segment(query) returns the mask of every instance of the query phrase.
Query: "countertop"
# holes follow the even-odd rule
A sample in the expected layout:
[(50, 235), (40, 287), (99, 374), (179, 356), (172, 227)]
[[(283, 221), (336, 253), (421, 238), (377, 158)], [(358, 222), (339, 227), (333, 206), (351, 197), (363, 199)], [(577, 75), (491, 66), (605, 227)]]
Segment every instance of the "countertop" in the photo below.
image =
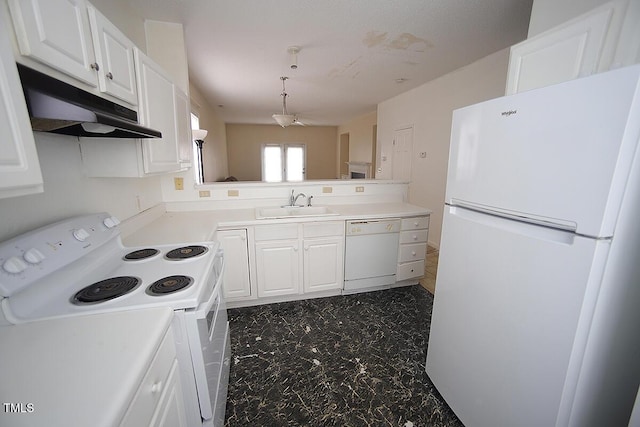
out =
[[(9, 413), (4, 407), (0, 409), (0, 426), (109, 426), (118, 425), (125, 413), (170, 325), (173, 313), (168, 307), (142, 310), (72, 317), (0, 327), (0, 394), (3, 404), (12, 403), (22, 404), (23, 413)], [(26, 404), (31, 404), (32, 412)]]
[(256, 219), (256, 208), (208, 210), (204, 211), (184, 211), (166, 212), (129, 234), (123, 236), (123, 243), (127, 246), (137, 246), (167, 244), (181, 244), (203, 242), (213, 240), (216, 230), (258, 225), (275, 224), (290, 222), (307, 222), (322, 221), (383, 218), (397, 217), (398, 218), (431, 214), (432, 210), (405, 203), (367, 203), (369, 204), (327, 205), (336, 215), (324, 216), (312, 216), (271, 219)]

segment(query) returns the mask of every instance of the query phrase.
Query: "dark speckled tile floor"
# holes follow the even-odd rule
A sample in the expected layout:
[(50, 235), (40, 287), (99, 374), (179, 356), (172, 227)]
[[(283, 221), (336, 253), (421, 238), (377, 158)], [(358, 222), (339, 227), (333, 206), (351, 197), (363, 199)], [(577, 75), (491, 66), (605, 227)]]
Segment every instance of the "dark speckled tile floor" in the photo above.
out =
[(226, 426), (400, 426), (404, 427), (435, 426), (463, 426), (444, 402), (428, 378), (424, 369), (433, 297), (425, 289), (418, 285), (384, 291), (259, 306), (229, 310), (231, 334), (232, 363), (226, 414)]

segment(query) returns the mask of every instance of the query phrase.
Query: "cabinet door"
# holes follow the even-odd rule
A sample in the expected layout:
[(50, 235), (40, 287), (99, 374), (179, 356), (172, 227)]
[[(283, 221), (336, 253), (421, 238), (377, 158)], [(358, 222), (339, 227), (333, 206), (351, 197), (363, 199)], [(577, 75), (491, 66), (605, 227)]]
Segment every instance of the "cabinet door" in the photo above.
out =
[(157, 64), (137, 49), (135, 49), (138, 90), (140, 95), (139, 104), (139, 119), (142, 125), (159, 130), (162, 134), (162, 138), (145, 140), (143, 144), (143, 152), (145, 173), (155, 173), (176, 171), (180, 169), (178, 158), (173, 82)]
[(255, 246), (256, 255), (257, 288), (259, 297), (265, 297), (295, 294), (299, 293), (300, 284), (299, 275), (299, 244), (297, 240), (293, 241), (273, 241), (257, 242)]
[(9, 40), (9, 35), (6, 28), (0, 28), (0, 198), (43, 192), (43, 182), (33, 134), (12, 51)]
[(613, 11), (611, 7), (597, 9), (592, 12), (516, 45), (511, 48), (506, 91), (507, 95), (550, 85), (597, 73), (606, 36), (610, 26)]
[(225, 299), (247, 297), (251, 297), (251, 289), (249, 269), (249, 258), (247, 240), (247, 231), (243, 229), (241, 230), (226, 230), (217, 232), (217, 239), (220, 243), (224, 251), (225, 261), (225, 269), (223, 285), (223, 294)]
[(190, 104), (188, 95), (183, 92), (174, 84), (174, 99), (176, 111), (176, 132), (178, 148), (178, 155), (180, 164), (182, 168), (186, 168), (191, 167), (191, 161), (193, 150), (193, 145), (191, 129)]
[(97, 86), (97, 78), (94, 70), (95, 62), (87, 12), (87, 6), (84, 0), (8, 0), (19, 48), (21, 54), (34, 59), (93, 86)]
[(187, 425), (179, 372), (177, 359), (173, 365), (165, 386), (162, 397), (156, 408), (151, 421), (149, 425), (153, 427), (186, 427)]
[(332, 237), (334, 238), (310, 239), (304, 241), (304, 269), (303, 273), (304, 281), (304, 292), (310, 292), (334, 289), (341, 289), (343, 284), (344, 262), (344, 240), (340, 237)]
[(134, 44), (117, 28), (92, 6), (88, 6), (88, 10), (94, 47), (96, 56), (96, 60), (101, 68), (97, 71), (100, 91), (113, 95), (133, 105), (138, 104), (134, 63)]

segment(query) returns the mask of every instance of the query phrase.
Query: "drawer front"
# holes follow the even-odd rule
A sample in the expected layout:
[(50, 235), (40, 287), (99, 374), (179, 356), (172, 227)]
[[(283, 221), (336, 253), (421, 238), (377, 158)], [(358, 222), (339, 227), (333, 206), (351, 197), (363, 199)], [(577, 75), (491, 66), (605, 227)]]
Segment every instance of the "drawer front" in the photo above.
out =
[(425, 260), (420, 260), (416, 261), (406, 263), (399, 264), (397, 269), (396, 280), (399, 281), (408, 279), (417, 278), (424, 276), (425, 268)]
[(298, 224), (283, 224), (279, 225), (272, 225), (256, 226), (254, 230), (254, 236), (256, 241), (278, 240), (297, 239), (298, 235)]
[(418, 244), (408, 244), (400, 245), (398, 263), (421, 260), (425, 259), (427, 243), (420, 243)]
[(415, 217), (402, 219), (401, 230), (423, 229), (427, 229), (429, 225), (429, 216), (423, 216), (419, 217)]
[(424, 229), (420, 229), (422, 230), (404, 231), (400, 232), (400, 244), (407, 243), (418, 243), (427, 242), (428, 230)]
[(320, 237), (343, 236), (345, 228), (345, 223), (342, 221), (330, 221), (326, 222), (308, 223), (303, 224), (303, 237), (306, 238)]
[(155, 356), (137, 392), (128, 409), (121, 426), (132, 426), (148, 425), (156, 408), (166, 386), (169, 373), (172, 365), (176, 359), (176, 351), (172, 331), (169, 330)]

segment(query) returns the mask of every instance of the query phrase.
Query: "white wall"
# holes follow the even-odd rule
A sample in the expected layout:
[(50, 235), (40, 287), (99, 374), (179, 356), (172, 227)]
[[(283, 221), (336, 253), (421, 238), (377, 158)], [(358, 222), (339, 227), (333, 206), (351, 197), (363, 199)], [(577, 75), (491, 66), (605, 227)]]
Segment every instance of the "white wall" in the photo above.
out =
[(377, 112), (375, 111), (368, 114), (356, 118), (338, 127), (338, 151), (339, 149), (339, 138), (341, 134), (349, 133), (349, 160), (356, 162), (372, 162), (372, 144), (374, 140), (373, 128), (377, 123)]
[[(442, 221), (448, 159), (452, 113), (455, 109), (504, 95), (509, 54), (509, 49), (504, 49), (419, 87), (383, 102), (378, 105), (378, 144), (381, 155), (387, 157), (387, 161), (382, 161), (379, 166), (383, 169), (375, 176), (384, 179), (391, 179), (392, 145), (394, 130), (408, 125), (413, 126), (413, 151), (411, 183), (409, 187), (409, 203), (428, 208), (433, 210), (429, 234), (429, 242), (439, 248)], [(426, 158), (419, 158), (419, 152), (426, 152)]]
[(123, 220), (162, 201), (159, 177), (121, 179), (87, 178), (82, 171), (82, 165), (78, 139), (74, 137), (35, 132), (35, 139), (44, 181), (44, 193), (0, 200), (0, 242), (27, 231), (68, 217), (82, 214), (106, 211)]

